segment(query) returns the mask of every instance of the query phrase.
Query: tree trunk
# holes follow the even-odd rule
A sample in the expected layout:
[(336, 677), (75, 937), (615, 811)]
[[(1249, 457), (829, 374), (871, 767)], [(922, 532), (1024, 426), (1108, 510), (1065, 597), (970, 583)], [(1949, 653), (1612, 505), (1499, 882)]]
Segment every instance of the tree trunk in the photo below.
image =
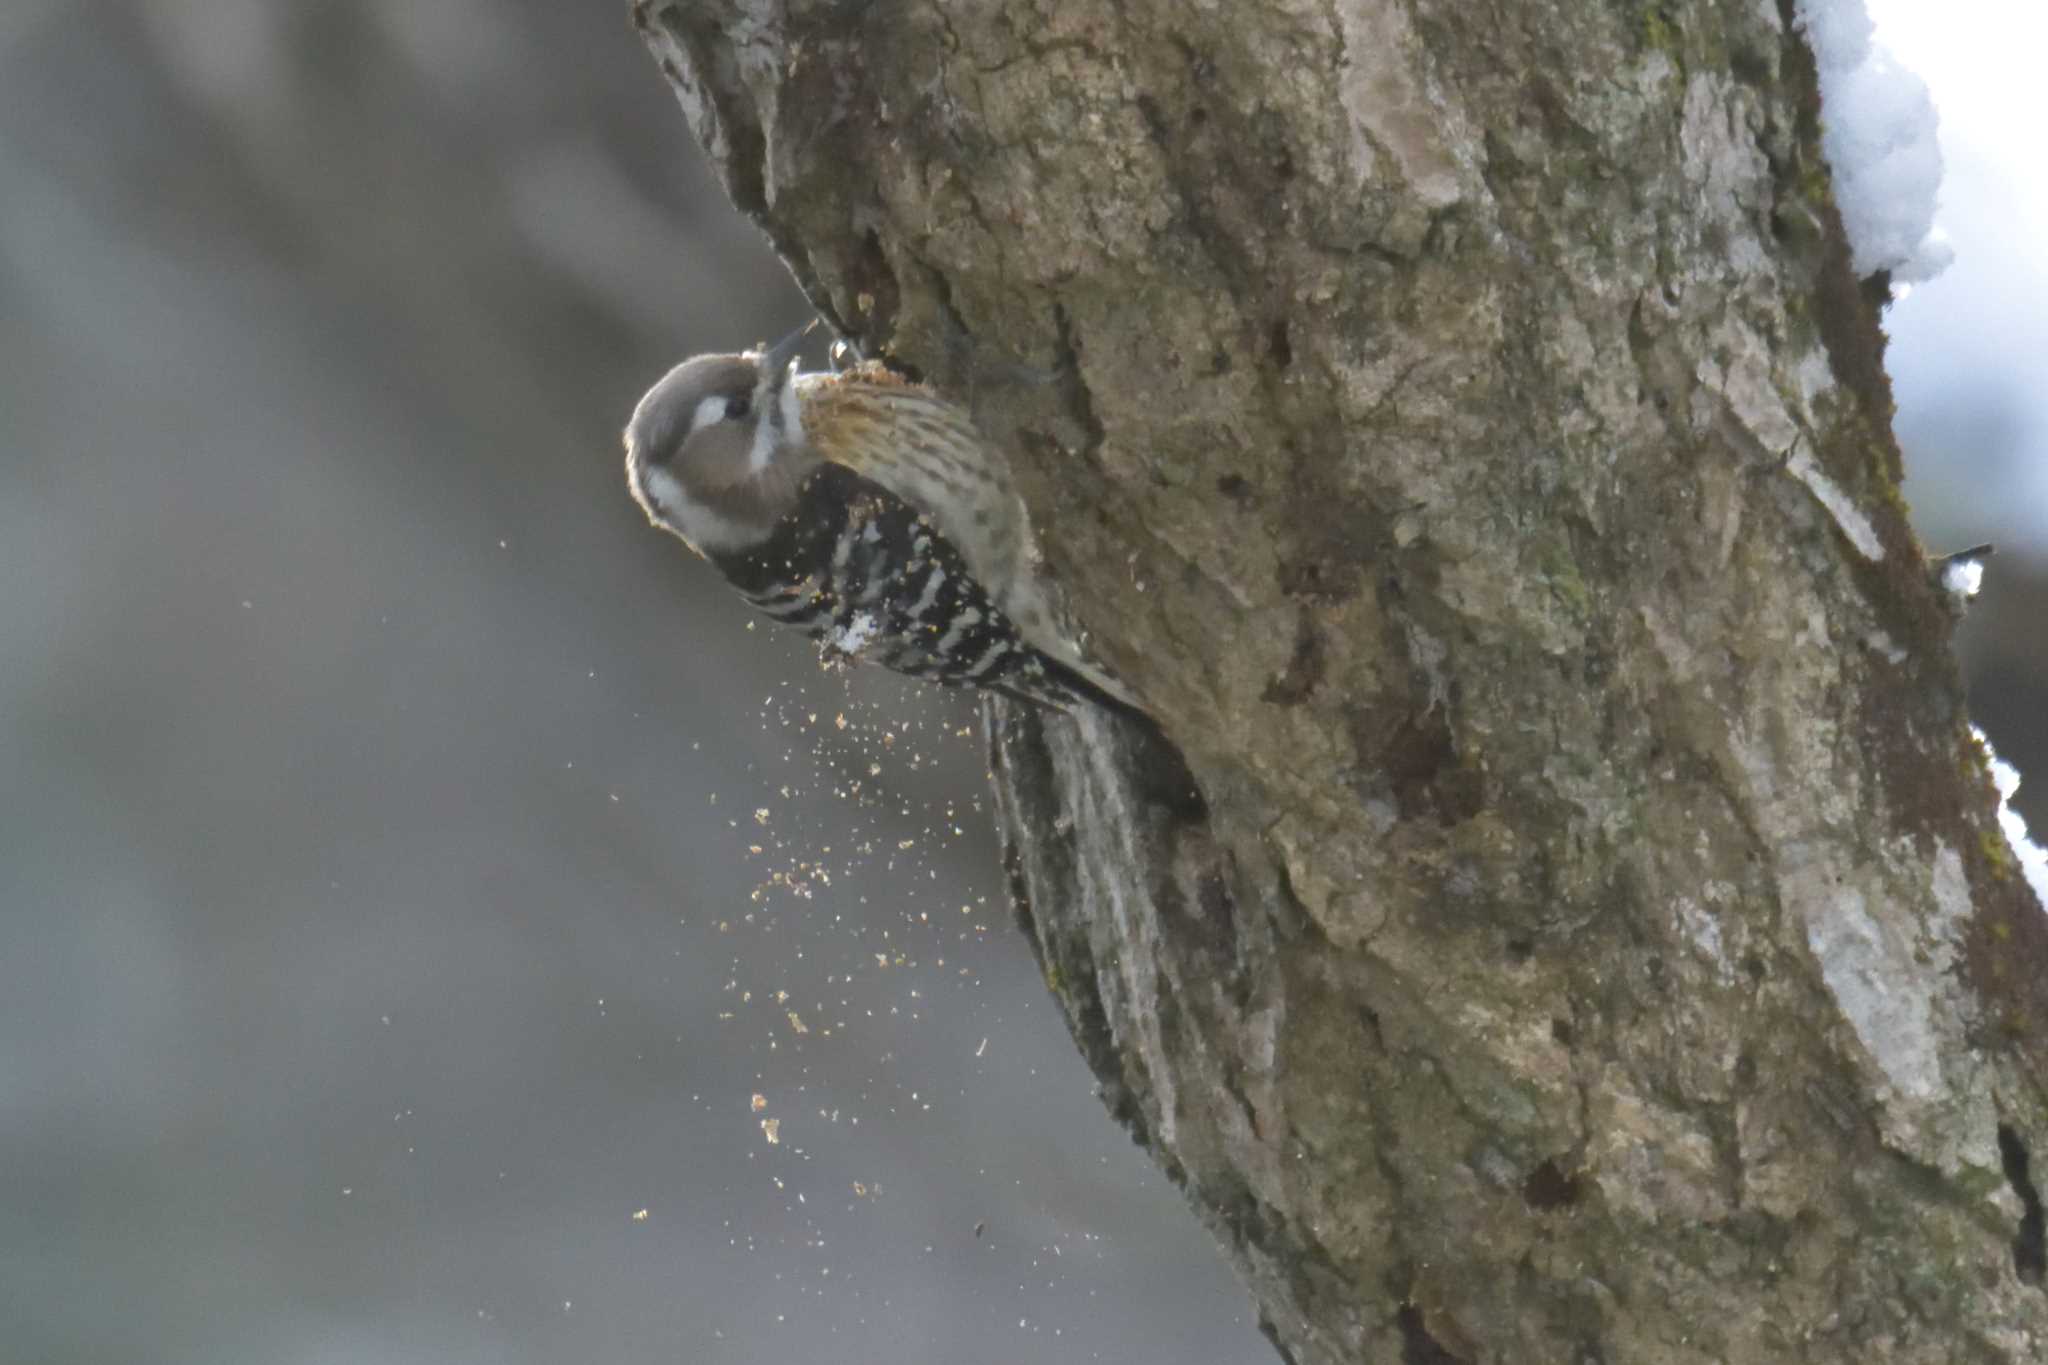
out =
[(634, 13), (726, 184), (839, 328), (966, 403), (1013, 455), (1048, 556), (1103, 655), (1150, 703), (1206, 800), (1185, 802), (1168, 747), (1114, 717), (995, 713), (990, 746), (1018, 908), (1106, 1097), (1217, 1229), (1289, 1361), (1695, 1362), (2035, 1360), (2048, 1345), (2042, 1206), (2026, 1171), (2044, 1140), (2045, 918), (2010, 859), (1947, 641), (1953, 619), (1906, 521), (1877, 318), (1883, 283), (1855, 281), (1819, 151), (1814, 65), (1786, 4), (1510, 5), (1459, 0), (870, 0), (641, 0)]

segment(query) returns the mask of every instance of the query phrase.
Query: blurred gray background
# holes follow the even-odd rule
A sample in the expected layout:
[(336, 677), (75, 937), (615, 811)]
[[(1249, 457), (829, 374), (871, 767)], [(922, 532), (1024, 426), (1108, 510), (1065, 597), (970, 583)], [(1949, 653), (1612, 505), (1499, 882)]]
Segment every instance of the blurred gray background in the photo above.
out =
[(0, 1142), (0, 1360), (29, 1362), (1262, 1361), (1268, 1353), (1208, 1236), (1104, 1113), (1001, 899), (971, 711), (878, 678), (822, 674), (809, 647), (753, 631), (706, 566), (648, 527), (625, 493), (618, 433), (641, 390), (683, 354), (776, 334), (808, 315), (781, 267), (707, 179), (680, 113), (616, 0), (7, 4), (0, 6)]
[[(0, 1360), (29, 1362), (1264, 1361), (1270, 1356), (1208, 1236), (1102, 1111), (1000, 897), (971, 707), (867, 675), (822, 674), (809, 647), (752, 629), (706, 566), (648, 528), (624, 491), (617, 434), (640, 391), (678, 357), (771, 336), (807, 315), (781, 267), (706, 178), (682, 118), (614, 0), (9, 0), (0, 5)], [(2023, 542), (2000, 557), (1968, 637), (1982, 675), (1977, 711), (2021, 770), (2045, 767), (2039, 580)], [(1901, 429), (1938, 437), (1929, 539), (1972, 538), (1992, 460), (2034, 439), (1979, 396), (1972, 424), (1914, 407)]]

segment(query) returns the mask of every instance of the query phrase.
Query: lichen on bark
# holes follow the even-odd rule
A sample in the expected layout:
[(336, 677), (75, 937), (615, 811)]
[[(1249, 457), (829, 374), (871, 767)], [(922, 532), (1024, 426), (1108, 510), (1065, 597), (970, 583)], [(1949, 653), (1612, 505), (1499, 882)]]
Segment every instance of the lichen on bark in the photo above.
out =
[(1946, 638), (1951, 624), (1900, 503), (1875, 283), (1854, 280), (1819, 158), (1813, 65), (1772, 5), (1474, 6), (1458, 0), (1048, 1), (1000, 6), (917, 0), (644, 0), (634, 14), (737, 204), (756, 217), (834, 325), (967, 403), (1015, 461), (1049, 558), (1104, 655), (1152, 703), (1160, 728), (997, 710), (989, 738), (1010, 872), (1025, 927), (1107, 1098), (1215, 1226), (1290, 1360), (1928, 1361), (2032, 1359), (2043, 1344), (2040, 1207), (2024, 1159), (2042, 1143), (2043, 915), (2007, 864)]

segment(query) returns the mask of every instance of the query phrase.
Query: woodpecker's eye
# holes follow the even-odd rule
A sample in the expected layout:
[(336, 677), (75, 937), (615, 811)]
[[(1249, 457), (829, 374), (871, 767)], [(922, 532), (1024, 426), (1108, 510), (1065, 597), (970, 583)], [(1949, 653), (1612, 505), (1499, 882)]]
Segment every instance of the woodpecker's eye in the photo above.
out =
[(746, 418), (750, 411), (750, 399), (747, 395), (728, 398), (725, 405), (724, 413), (726, 420), (738, 420)]

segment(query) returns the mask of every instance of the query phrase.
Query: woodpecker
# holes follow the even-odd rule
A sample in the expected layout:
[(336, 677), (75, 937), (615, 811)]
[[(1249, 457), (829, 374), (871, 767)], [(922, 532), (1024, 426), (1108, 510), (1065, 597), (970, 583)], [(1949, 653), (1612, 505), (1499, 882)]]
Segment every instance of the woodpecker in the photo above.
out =
[(674, 534), (711, 562), (756, 610), (821, 642), (827, 655), (868, 660), (924, 681), (971, 685), (1061, 710), (1083, 702), (1143, 715), (1131, 693), (1086, 654), (1061, 611), (1003, 454), (979, 435), (968, 413), (929, 390), (868, 362), (840, 372), (798, 373), (794, 357), (807, 327), (771, 348), (693, 357), (671, 370), (640, 400), (624, 433), (628, 483), (653, 524)]

